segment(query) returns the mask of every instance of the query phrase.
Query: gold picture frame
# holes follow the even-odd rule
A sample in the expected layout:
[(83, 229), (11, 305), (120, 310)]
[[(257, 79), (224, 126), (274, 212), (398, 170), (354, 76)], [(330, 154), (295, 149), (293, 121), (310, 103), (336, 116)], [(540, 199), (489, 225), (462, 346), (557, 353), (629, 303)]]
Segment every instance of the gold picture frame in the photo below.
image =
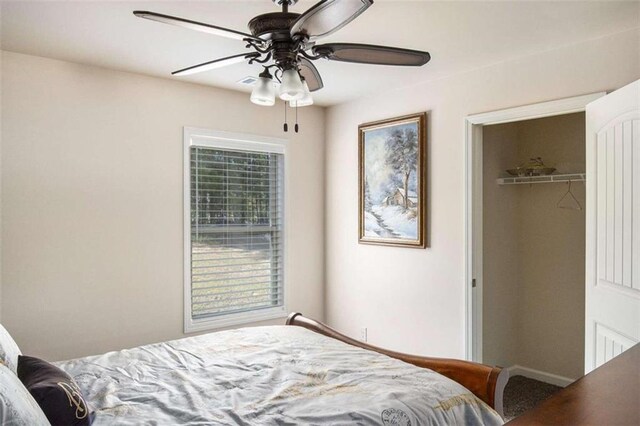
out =
[(427, 112), (415, 114), (363, 124), (359, 125), (359, 143), (358, 147), (359, 169), (359, 243), (404, 247), (426, 248), (426, 234), (427, 196), (426, 192)]

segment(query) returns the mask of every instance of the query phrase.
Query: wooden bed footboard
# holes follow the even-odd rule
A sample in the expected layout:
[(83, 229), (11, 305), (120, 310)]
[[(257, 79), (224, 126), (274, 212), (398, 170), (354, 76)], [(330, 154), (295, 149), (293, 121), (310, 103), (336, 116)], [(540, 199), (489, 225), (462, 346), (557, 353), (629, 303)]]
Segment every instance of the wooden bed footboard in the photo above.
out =
[(380, 348), (351, 338), (335, 330), (320, 322), (305, 317), (299, 313), (292, 313), (287, 317), (286, 325), (300, 326), (310, 330), (361, 348), (377, 352), (423, 368), (429, 368), (459, 383), (469, 390), (503, 416), (503, 393), (508, 377), (508, 371), (501, 368), (463, 360), (426, 357), (405, 354)]

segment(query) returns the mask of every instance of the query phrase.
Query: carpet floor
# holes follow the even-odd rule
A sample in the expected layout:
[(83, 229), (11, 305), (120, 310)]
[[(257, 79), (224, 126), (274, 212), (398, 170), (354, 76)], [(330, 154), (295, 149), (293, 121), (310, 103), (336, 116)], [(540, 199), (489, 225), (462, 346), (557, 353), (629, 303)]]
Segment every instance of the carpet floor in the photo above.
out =
[(522, 376), (516, 376), (510, 377), (504, 391), (504, 409), (505, 421), (508, 421), (516, 417), (533, 408), (562, 388), (557, 386)]

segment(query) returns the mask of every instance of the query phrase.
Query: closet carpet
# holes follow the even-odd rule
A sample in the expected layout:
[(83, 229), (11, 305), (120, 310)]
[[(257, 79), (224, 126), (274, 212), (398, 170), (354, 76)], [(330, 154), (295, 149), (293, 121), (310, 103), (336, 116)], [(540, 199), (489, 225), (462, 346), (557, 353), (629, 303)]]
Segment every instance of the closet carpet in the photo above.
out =
[(504, 390), (504, 409), (505, 421), (508, 421), (516, 417), (533, 408), (541, 402), (563, 388), (519, 375), (510, 378)]

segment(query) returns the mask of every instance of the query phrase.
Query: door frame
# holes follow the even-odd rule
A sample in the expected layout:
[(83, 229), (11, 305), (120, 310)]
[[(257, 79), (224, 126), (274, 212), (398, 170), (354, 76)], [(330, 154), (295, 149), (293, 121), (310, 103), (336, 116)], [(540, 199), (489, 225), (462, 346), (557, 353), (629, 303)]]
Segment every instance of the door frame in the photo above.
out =
[(606, 91), (589, 94), (482, 113), (467, 116), (464, 120), (465, 144), (465, 289), (465, 355), (468, 360), (482, 363), (482, 317), (483, 295), (482, 268), (483, 264), (482, 217), (483, 196), (482, 192), (483, 170), (482, 148), (483, 144), (483, 126), (521, 121), (580, 112), (584, 112), (587, 104), (606, 95)]

